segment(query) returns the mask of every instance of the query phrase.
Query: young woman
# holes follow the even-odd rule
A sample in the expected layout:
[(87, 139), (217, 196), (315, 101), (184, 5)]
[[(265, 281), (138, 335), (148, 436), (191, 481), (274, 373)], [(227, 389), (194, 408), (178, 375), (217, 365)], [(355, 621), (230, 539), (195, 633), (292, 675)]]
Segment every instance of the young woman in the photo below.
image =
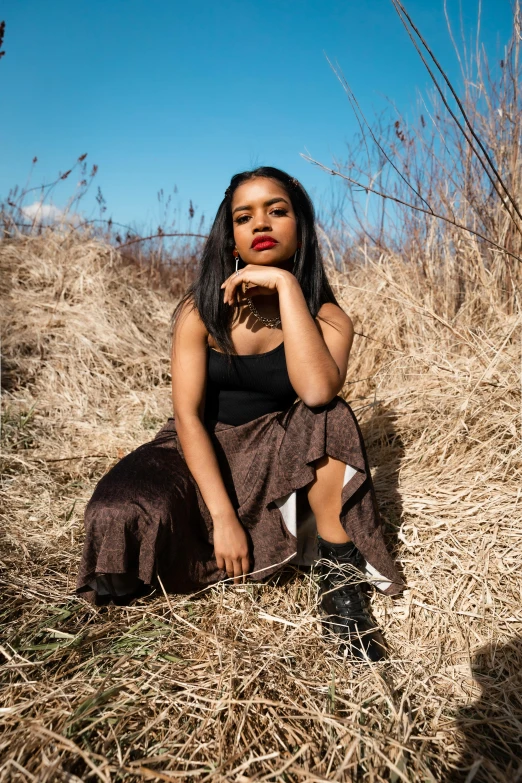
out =
[(379, 660), (385, 656), (384, 641), (371, 614), (365, 575), (389, 595), (401, 591), (401, 580), (384, 544), (368, 463), (358, 424), (348, 404), (338, 395), (344, 384), (353, 334), (352, 322), (337, 303), (324, 271), (316, 234), (312, 203), (301, 184), (279, 169), (265, 167), (234, 175), (221, 203), (203, 252), (197, 278), (173, 313), (172, 384), (174, 415), (153, 440), (124, 458), (100, 481), (85, 512), (86, 538), (77, 590), (93, 601), (127, 600), (154, 584), (173, 592), (191, 592), (226, 578), (233, 582), (264, 579), (287, 563), (318, 564), (320, 604), (323, 626), (357, 658)]

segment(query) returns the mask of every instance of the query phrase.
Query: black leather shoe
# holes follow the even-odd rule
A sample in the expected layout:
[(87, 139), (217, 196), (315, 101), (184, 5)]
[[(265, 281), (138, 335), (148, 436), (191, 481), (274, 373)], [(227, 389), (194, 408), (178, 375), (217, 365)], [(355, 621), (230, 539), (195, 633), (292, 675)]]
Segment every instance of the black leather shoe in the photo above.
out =
[(386, 649), (384, 639), (371, 612), (368, 594), (368, 584), (363, 581), (361, 569), (362, 559), (358, 550), (352, 542), (344, 544), (331, 544), (318, 536), (320, 609), (322, 617), (323, 634), (335, 633), (339, 638), (342, 647), (347, 648), (349, 653), (359, 660), (376, 662), (386, 658)]

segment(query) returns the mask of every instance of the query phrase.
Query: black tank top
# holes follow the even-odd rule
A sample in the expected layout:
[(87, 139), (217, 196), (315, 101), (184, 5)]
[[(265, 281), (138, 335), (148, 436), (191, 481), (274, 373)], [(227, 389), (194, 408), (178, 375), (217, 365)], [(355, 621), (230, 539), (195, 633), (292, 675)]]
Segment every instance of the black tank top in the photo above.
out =
[(283, 342), (274, 349), (265, 353), (249, 355), (227, 355), (208, 347), (206, 400), (204, 417), (206, 422), (219, 421), (236, 426), (250, 421), (268, 413), (281, 411), (292, 404), (298, 396), (290, 383), (287, 369)]

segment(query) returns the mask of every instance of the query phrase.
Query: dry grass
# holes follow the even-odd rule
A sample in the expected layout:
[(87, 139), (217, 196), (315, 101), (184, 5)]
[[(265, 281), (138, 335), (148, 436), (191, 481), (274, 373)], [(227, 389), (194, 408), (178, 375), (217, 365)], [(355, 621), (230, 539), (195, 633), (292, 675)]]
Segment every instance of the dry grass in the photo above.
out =
[(211, 588), (197, 599), (159, 595), (125, 607), (91, 608), (72, 594), (82, 538), (82, 511), (96, 481), (119, 456), (150, 438), (169, 413), (168, 324), (174, 301), (148, 285), (144, 272), (122, 264), (114, 251), (91, 238), (55, 233), (5, 242), (0, 249), (4, 308), (3, 484), (1, 642), (0, 781), (293, 781), (513, 781), (521, 779), (522, 645), (520, 517), (521, 491), (521, 308), (506, 307), (493, 278), (454, 312), (450, 306), (452, 271), (432, 286), (409, 265), (390, 255), (332, 277), (358, 329), (372, 339), (357, 337), (346, 392), (363, 425), (380, 502), (410, 588), (399, 600), (375, 597), (375, 608), (394, 655), (388, 665), (361, 669), (341, 657), (322, 638), (316, 621), (314, 576), (290, 572), (277, 584)]

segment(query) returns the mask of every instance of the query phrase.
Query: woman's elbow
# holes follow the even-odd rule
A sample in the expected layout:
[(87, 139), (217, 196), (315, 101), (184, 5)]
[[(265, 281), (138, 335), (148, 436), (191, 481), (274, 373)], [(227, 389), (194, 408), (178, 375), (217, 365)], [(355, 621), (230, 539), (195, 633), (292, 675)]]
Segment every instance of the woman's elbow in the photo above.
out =
[(308, 407), (313, 408), (328, 405), (338, 394), (342, 387), (338, 384), (322, 388), (308, 389), (304, 390), (300, 397), (304, 404)]

